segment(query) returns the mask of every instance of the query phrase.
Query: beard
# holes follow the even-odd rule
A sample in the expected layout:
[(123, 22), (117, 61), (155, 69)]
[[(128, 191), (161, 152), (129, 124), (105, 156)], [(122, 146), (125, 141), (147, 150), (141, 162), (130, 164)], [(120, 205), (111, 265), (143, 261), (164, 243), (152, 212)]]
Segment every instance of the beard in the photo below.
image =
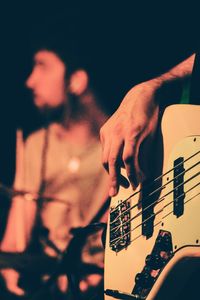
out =
[(50, 107), (49, 105), (45, 105), (41, 107), (37, 108), (38, 114), (42, 121), (43, 119), (44, 124), (48, 125), (49, 123), (56, 122), (60, 122), (62, 120), (65, 109), (65, 107), (64, 103), (56, 107)]
[(47, 104), (40, 107), (36, 107), (37, 110), (40, 118), (45, 125), (47, 125), (54, 122), (61, 123), (62, 123), (66, 126), (67, 126), (72, 122), (78, 122), (85, 118), (87, 113), (87, 109), (86, 105), (82, 103), (80, 97), (70, 93), (67, 93), (67, 96), (65, 100), (60, 105), (56, 107), (52, 107)]

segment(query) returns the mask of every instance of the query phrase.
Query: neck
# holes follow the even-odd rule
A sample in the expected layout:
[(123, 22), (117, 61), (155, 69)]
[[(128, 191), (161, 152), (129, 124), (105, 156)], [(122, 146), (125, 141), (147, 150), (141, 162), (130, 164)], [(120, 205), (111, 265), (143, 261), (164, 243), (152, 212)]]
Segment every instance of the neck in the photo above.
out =
[(103, 111), (97, 106), (96, 100), (93, 93), (88, 91), (78, 97), (70, 94), (69, 93), (67, 99), (62, 106), (56, 109), (55, 108), (51, 110), (49, 108), (46, 112), (42, 111), (44, 116), (46, 125), (48, 125), (52, 123), (56, 123), (60, 125), (65, 130), (72, 130), (72, 128), (76, 128), (80, 127), (84, 128), (89, 131), (92, 136), (98, 136), (100, 128), (103, 124), (106, 121), (107, 117)]
[(69, 95), (63, 114), (60, 124), (65, 128), (68, 129), (75, 126), (80, 125), (86, 127), (90, 130), (92, 134), (97, 135), (99, 134), (99, 130), (103, 123), (105, 122), (106, 118), (105, 114), (102, 111), (98, 106), (96, 102), (96, 100), (93, 93), (89, 91), (85, 92), (85, 93), (78, 97), (73, 95)]
[(98, 136), (93, 133), (88, 123), (80, 122), (81, 123), (76, 123), (70, 124), (67, 128), (65, 127), (61, 124), (55, 124), (54, 127), (56, 131), (57, 136), (61, 139), (65, 139), (70, 143), (82, 146), (83, 145), (87, 145), (96, 140)]

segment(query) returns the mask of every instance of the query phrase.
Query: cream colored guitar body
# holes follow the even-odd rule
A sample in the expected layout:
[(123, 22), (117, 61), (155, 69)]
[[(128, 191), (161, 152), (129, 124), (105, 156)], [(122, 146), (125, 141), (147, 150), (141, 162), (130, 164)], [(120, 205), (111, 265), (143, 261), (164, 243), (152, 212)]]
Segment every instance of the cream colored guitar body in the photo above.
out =
[[(112, 199), (110, 209), (110, 215), (107, 232), (105, 258), (105, 300), (118, 299), (145, 299), (150, 300), (179, 299), (171, 297), (173, 292), (178, 295), (184, 283), (188, 278), (184, 276), (178, 281), (177, 277), (193, 272), (195, 267), (190, 270), (190, 266), (198, 266), (200, 259), (200, 106), (186, 105), (172, 105), (165, 110), (162, 120), (161, 127), (163, 148), (162, 171), (161, 183), (158, 188), (159, 194), (153, 207), (153, 228), (150, 223), (152, 234), (146, 237), (141, 230), (145, 230), (145, 223), (152, 219), (151, 214), (146, 216), (142, 214), (147, 208), (137, 204), (141, 195), (140, 189), (134, 192), (131, 188), (127, 189), (121, 188), (117, 196)], [(176, 287), (172, 284), (177, 281)], [(160, 152), (153, 155), (159, 156)], [(149, 193), (143, 197), (148, 197)]]

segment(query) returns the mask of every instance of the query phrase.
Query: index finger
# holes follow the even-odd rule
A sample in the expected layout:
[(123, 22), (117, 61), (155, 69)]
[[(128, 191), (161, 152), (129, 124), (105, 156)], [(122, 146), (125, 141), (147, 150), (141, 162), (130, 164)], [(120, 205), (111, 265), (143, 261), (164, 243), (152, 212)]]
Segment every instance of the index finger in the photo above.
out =
[(115, 140), (111, 145), (109, 154), (108, 163), (108, 169), (110, 180), (110, 185), (109, 194), (111, 197), (116, 195), (117, 194), (119, 189), (120, 177), (121, 173), (120, 172), (120, 168), (122, 163), (122, 159), (121, 155), (124, 142), (120, 140)]
[(137, 176), (138, 171), (139, 173), (138, 166), (138, 162), (137, 164), (138, 158), (138, 148), (139, 150), (138, 141), (138, 137), (136, 137), (130, 141), (125, 141), (123, 155), (123, 160), (127, 175), (128, 178), (130, 182), (134, 189), (137, 187), (138, 183)]

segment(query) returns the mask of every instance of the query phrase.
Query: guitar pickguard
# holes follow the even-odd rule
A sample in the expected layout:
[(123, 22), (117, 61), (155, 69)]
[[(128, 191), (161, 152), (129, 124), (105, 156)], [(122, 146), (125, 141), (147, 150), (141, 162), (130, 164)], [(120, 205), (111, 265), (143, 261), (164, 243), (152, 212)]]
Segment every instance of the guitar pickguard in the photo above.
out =
[[(199, 218), (200, 204), (200, 107), (189, 105), (175, 105), (167, 108), (162, 120), (162, 135), (163, 153), (158, 153), (163, 156), (162, 167), (162, 173), (159, 177), (159, 187), (147, 192), (143, 197), (151, 200), (146, 204), (141, 206), (141, 186), (136, 190), (120, 188), (119, 194), (111, 200), (110, 218), (108, 224), (105, 258), (105, 288), (108, 292), (104, 300), (119, 299), (144, 299), (148, 300), (161, 299), (156, 297), (174, 266), (187, 258), (200, 257), (200, 222)], [(145, 231), (144, 223), (150, 224), (152, 231)], [(151, 194), (156, 193), (156, 199), (150, 198)], [(173, 299), (170, 293), (166, 299)], [(177, 286), (177, 291), (181, 290)]]

